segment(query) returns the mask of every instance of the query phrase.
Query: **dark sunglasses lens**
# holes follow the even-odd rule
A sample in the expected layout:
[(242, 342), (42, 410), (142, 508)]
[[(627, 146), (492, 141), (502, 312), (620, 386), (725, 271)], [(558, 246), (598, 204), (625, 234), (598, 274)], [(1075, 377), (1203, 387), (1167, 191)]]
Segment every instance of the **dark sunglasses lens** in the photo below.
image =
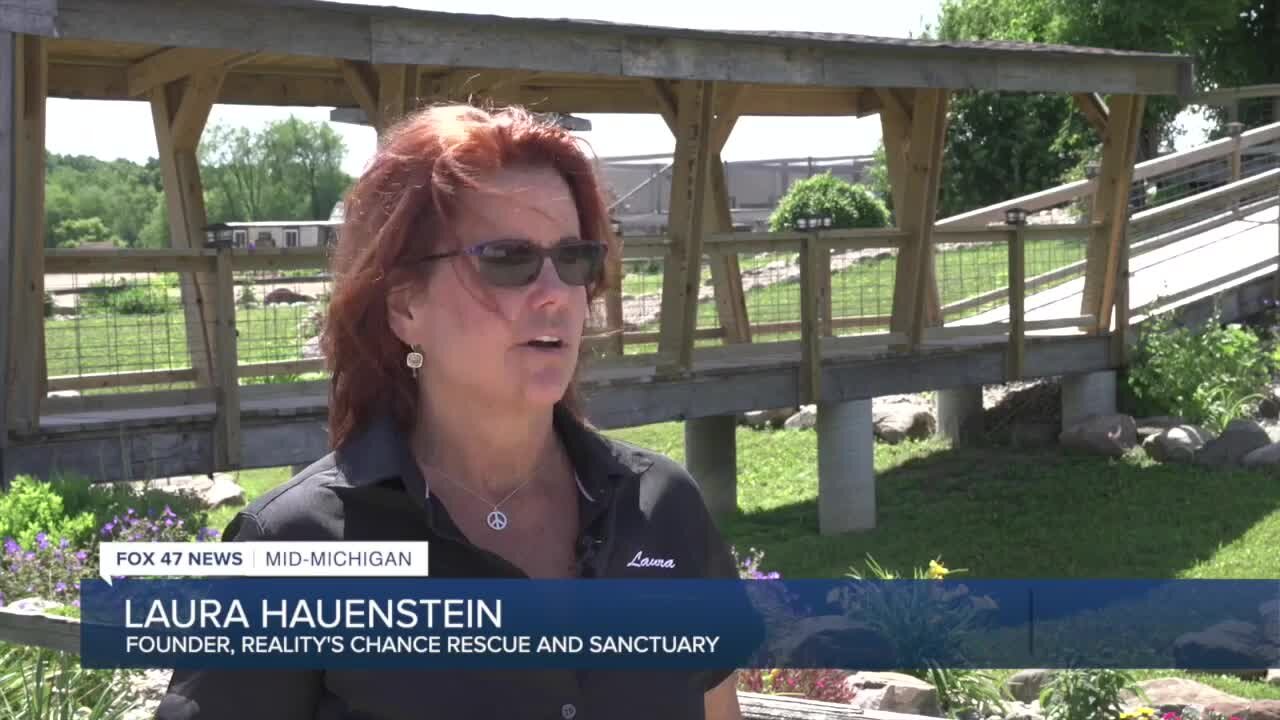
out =
[(542, 256), (530, 243), (491, 243), (483, 248), (477, 256), (479, 272), (486, 281), (496, 286), (507, 287), (521, 286), (532, 282), (537, 275), (542, 263)]
[(554, 263), (560, 279), (568, 285), (583, 286), (596, 280), (604, 253), (605, 247), (599, 243), (575, 243), (559, 246), (554, 252)]

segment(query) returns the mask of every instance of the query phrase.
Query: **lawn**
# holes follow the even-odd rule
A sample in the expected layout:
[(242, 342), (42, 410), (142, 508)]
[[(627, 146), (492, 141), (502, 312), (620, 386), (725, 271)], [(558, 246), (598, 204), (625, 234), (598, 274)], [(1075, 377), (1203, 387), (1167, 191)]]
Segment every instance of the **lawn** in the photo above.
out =
[[(764, 550), (764, 570), (777, 570), (785, 578), (840, 578), (869, 555), (888, 568), (905, 571), (936, 558), (974, 578), (1212, 578), (1254, 579), (1280, 577), (1280, 483), (1267, 473), (1156, 465), (1138, 453), (1119, 460), (1064, 455), (1057, 451), (1023, 452), (1004, 449), (952, 449), (942, 440), (875, 445), (879, 523), (874, 530), (831, 537), (817, 535), (816, 435), (810, 431), (755, 431), (738, 428), (739, 512), (722, 525), (727, 540), (736, 547)], [(680, 423), (664, 423), (607, 433), (683, 460), (683, 432)], [(1140, 679), (1174, 676), (1189, 677), (1242, 697), (1280, 699), (1280, 687), (1223, 676), (1158, 670), (1134, 673)], [(288, 478), (288, 469), (241, 471), (239, 480), (251, 499)], [(211, 517), (214, 527), (224, 527), (238, 508), (222, 508)]]

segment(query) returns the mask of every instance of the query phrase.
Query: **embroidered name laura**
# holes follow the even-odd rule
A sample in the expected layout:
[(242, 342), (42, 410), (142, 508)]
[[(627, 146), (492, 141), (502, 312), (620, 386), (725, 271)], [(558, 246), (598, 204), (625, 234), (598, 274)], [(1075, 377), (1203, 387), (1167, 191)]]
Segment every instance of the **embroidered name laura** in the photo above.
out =
[(643, 551), (638, 551), (634, 557), (627, 563), (627, 567), (659, 567), (669, 569), (673, 569), (676, 567), (673, 559), (668, 559), (648, 558), (643, 556)]

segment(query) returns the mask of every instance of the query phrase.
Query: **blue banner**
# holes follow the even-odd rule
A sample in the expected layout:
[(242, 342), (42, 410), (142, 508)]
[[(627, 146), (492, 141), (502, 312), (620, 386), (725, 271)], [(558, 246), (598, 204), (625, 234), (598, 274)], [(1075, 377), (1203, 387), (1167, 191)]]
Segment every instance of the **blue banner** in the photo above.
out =
[(223, 578), (215, 579), (85, 581), (82, 586), (82, 663), (84, 667), (281, 668), (594, 668), (598, 669), (823, 668), (886, 670), (935, 666), (972, 668), (1081, 667), (1228, 670), (1280, 667), (1280, 581), (1160, 580), (894, 580), (467, 580), (408, 578)]

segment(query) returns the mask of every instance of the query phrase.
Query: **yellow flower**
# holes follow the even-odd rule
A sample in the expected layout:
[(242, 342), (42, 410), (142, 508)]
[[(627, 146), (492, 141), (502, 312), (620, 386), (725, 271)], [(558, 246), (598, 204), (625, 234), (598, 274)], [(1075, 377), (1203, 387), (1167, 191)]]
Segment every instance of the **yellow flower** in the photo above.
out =
[(1138, 713), (1143, 716), (1150, 717), (1155, 715), (1156, 711), (1152, 708), (1144, 706), (1138, 709)]
[(928, 575), (930, 579), (944, 579), (951, 571), (942, 564), (936, 560), (930, 560), (929, 564)]

